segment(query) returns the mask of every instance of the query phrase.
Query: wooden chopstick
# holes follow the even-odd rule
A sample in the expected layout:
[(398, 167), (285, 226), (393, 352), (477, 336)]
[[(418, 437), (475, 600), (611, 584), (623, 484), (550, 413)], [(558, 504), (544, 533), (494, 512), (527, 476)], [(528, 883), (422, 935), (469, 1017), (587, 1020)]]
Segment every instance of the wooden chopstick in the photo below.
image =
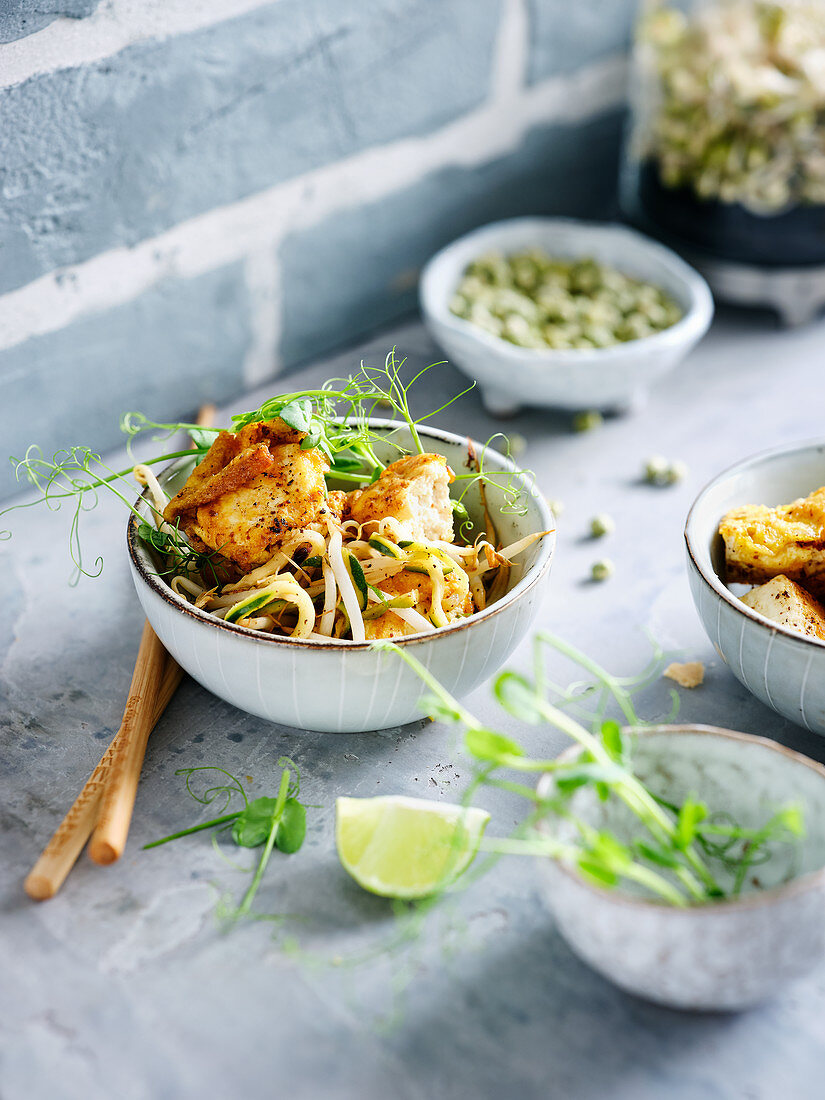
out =
[[(89, 845), (89, 856), (96, 864), (107, 865), (119, 859), (125, 846), (147, 743), (153, 726), (151, 704), (158, 694), (165, 653), (162, 644), (147, 621), (145, 625), (121, 730), (121, 741), (110, 765), (97, 824)], [(216, 406), (208, 404), (201, 407), (196, 422), (202, 426), (212, 425)]]
[(95, 863), (106, 865), (116, 861), (121, 855), (125, 846), (146, 746), (151, 732), (154, 704), (159, 692), (166, 653), (162, 644), (147, 621), (144, 627), (130, 690), (120, 730), (118, 747), (111, 760), (105, 785), (97, 824), (89, 845), (89, 856)]
[[(146, 621), (122, 724), (94, 771), (25, 880), (24, 889), (33, 900), (44, 900), (55, 896), (93, 830), (95, 834), (90, 845), (90, 858), (101, 864), (111, 863), (122, 854), (128, 832), (140, 772), (148, 738), (179, 685), (183, 672), (171, 656), (167, 653)], [(213, 404), (206, 404), (198, 411), (197, 424), (211, 427), (217, 410)]]
[[(70, 809), (53, 835), (25, 881), (24, 888), (29, 897), (35, 900), (46, 900), (57, 893), (90, 836), (97, 820), (104, 790), (112, 762), (120, 750), (121, 727)], [(167, 656), (160, 688), (153, 710), (151, 722), (152, 729), (156, 725), (178, 687), (183, 674), (182, 669), (171, 657)]]

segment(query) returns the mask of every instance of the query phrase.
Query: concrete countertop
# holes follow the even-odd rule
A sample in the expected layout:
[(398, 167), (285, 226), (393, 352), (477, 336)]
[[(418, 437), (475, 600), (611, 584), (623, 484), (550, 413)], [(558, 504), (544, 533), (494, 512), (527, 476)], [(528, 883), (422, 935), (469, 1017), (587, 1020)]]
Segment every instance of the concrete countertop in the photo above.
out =
[[(806, 1100), (821, 1096), (825, 1062), (825, 971), (818, 969), (764, 1008), (735, 1016), (669, 1012), (623, 995), (578, 961), (557, 935), (541, 897), (539, 868), (533, 860), (511, 858), (415, 925), (396, 919), (390, 904), (362, 892), (338, 866), (333, 839), (334, 797), (397, 792), (456, 801), (469, 774), (450, 729), (426, 722), (366, 735), (320, 735), (278, 727), (239, 712), (186, 679), (151, 739), (126, 855), (106, 870), (82, 857), (57, 899), (36, 905), (22, 894), (23, 878), (118, 727), (135, 657), (142, 618), (125, 563), (123, 506), (104, 500), (82, 520), (87, 558), (105, 557), (103, 576), (68, 587), (67, 514), (36, 509), (5, 516), (15, 535), (0, 550), (0, 802), (5, 857), (0, 872), (0, 1094), (4, 1100), (225, 1097), (357, 1097), (361, 1100), (492, 1097), (635, 1100)], [(705, 481), (740, 458), (770, 446), (824, 435), (821, 398), (825, 324), (783, 333), (764, 316), (725, 315), (690, 359), (655, 389), (646, 408), (585, 434), (572, 433), (568, 417), (533, 410), (504, 426), (526, 442), (520, 462), (536, 471), (544, 493), (565, 503), (552, 575), (540, 621), (619, 673), (639, 671), (649, 656), (648, 630), (663, 647), (706, 662), (706, 684), (682, 696), (681, 718), (764, 734), (824, 761), (825, 741), (776, 717), (742, 688), (711, 648), (689, 601), (681, 530), (689, 504)], [(140, 844), (200, 819), (174, 769), (212, 763), (251, 780), (252, 794), (272, 794), (277, 757), (286, 752), (300, 764), (309, 811), (308, 844), (294, 857), (273, 856), (255, 907), (271, 917), (221, 931), (213, 911), (221, 892), (239, 899), (250, 877), (230, 866), (204, 833), (146, 853)], [(440, 357), (419, 325), (409, 324), (272, 387), (269, 392), (351, 371), (360, 358), (379, 360), (393, 343), (418, 366)], [(432, 422), (484, 440), (499, 428), (472, 393)], [(656, 489), (639, 482), (644, 459), (654, 452), (686, 461), (690, 477), (675, 488)], [(414, 403), (423, 413), (463, 386), (459, 374), (446, 366), (430, 374)], [(512, 829), (519, 808), (509, 795), (484, 795), (496, 833)], [(638, 701), (642, 716), (652, 719), (668, 711), (670, 683), (663, 680)], [(599, 510), (613, 514), (617, 532), (598, 544), (587, 539), (588, 519)], [(467, 703), (484, 720), (512, 732), (481, 687)], [(601, 585), (587, 582), (591, 561), (606, 554), (616, 563), (615, 577)], [(551, 753), (563, 747), (563, 737), (532, 728), (524, 740)], [(232, 411), (257, 405), (263, 390), (236, 403)], [(76, 442), (68, 424), (65, 439), (50, 440), (48, 450)], [(246, 868), (252, 853), (222, 850)], [(524, 644), (511, 663), (522, 666), (530, 656)]]

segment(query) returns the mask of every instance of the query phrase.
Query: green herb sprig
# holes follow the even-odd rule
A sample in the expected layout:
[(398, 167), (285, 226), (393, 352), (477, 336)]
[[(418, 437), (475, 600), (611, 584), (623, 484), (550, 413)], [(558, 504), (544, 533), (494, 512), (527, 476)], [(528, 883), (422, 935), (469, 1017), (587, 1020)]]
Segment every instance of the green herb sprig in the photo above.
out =
[[(485, 842), (485, 848), (496, 854), (543, 854), (572, 865), (593, 882), (610, 889), (623, 881), (635, 883), (656, 899), (680, 907), (739, 897), (752, 867), (770, 859), (776, 844), (791, 843), (805, 834), (802, 810), (796, 803), (781, 807), (758, 829), (743, 828), (727, 814), (713, 814), (705, 802), (689, 796), (679, 805), (664, 801), (644, 785), (633, 770), (629, 739), (619, 723), (605, 714), (611, 701), (631, 730), (645, 726), (634, 710), (631, 694), (658, 676), (659, 654), (639, 678), (622, 679), (611, 675), (575, 647), (546, 631), (534, 637), (533, 678), (506, 669), (494, 680), (493, 693), (502, 710), (528, 725), (547, 724), (569, 735), (583, 750), (574, 760), (532, 758), (514, 738), (487, 727), (454, 698), (410, 652), (389, 641), (375, 641), (372, 647), (396, 652), (427, 685), (432, 693), (424, 707), (435, 718), (464, 727), (464, 747), (477, 763), (476, 773), (462, 800), (468, 805), (483, 784), (523, 796), (531, 808), (513, 837)], [(581, 787), (591, 787), (601, 800), (619, 799), (635, 817), (640, 827), (639, 835), (627, 843), (606, 830), (597, 830), (576, 815), (572, 798)], [(595, 681), (563, 689), (548, 682), (545, 671), (546, 648), (557, 651), (584, 669)], [(550, 816), (570, 824), (575, 838), (562, 840), (537, 826)], [(552, 776), (551, 793), (544, 795), (519, 777), (537, 774)], [(719, 875), (721, 870), (733, 873), (733, 885), (726, 887)], [(502, 777), (502, 768), (519, 778)]]
[[(300, 800), (300, 773), (293, 760), (281, 756), (277, 765), (283, 769), (276, 797), (260, 797), (250, 802), (240, 781), (224, 769), (213, 766), (179, 769), (174, 774), (186, 776), (186, 789), (195, 800), (204, 805), (210, 804), (220, 795), (225, 796), (224, 811), (236, 795), (241, 795), (244, 805), (242, 809), (223, 813), (212, 819), (178, 831), (142, 847), (150, 849), (207, 829), (230, 830), (235, 845), (246, 848), (264, 847), (250, 884), (237, 908), (222, 911), (229, 920), (236, 920), (248, 915), (274, 848), (286, 854), (293, 854), (301, 848), (306, 834), (306, 808)], [(230, 782), (217, 784), (198, 796), (191, 784), (194, 776), (207, 772), (217, 772), (227, 777)]]
[[(442, 363), (433, 363), (416, 372), (408, 383), (401, 378), (406, 359), (398, 359), (393, 347), (382, 366), (361, 365), (359, 371), (349, 378), (333, 379), (318, 388), (292, 392), (273, 397), (254, 410), (232, 417), (235, 432), (247, 424), (279, 417), (294, 430), (303, 433), (302, 449), (321, 448), (331, 464), (327, 477), (331, 483), (362, 486), (376, 480), (385, 467), (373, 449), (377, 440), (387, 440), (370, 428), (369, 419), (385, 408), (400, 417), (408, 426), (417, 453), (425, 451), (417, 426), (445, 409), (474, 388), (474, 384), (423, 416), (415, 417), (409, 408), (409, 390), (428, 371)], [(99, 576), (103, 558), (97, 558), (91, 571), (84, 566), (80, 536), (81, 514), (97, 506), (101, 488), (110, 491), (143, 521), (143, 517), (127, 495), (133, 493), (132, 467), (115, 471), (88, 447), (78, 446), (56, 452), (49, 460), (38, 446), (30, 446), (22, 459), (10, 458), (18, 481), (26, 482), (38, 492), (37, 499), (0, 510), (0, 517), (18, 509), (42, 503), (57, 511), (67, 501), (74, 506), (69, 535), (70, 555), (75, 567), (72, 584), (82, 576)], [(138, 412), (127, 412), (120, 421), (130, 455), (135, 442), (147, 433), (154, 440), (166, 440), (180, 431), (187, 432), (194, 445), (141, 460), (143, 465), (160, 465), (185, 457), (198, 460), (205, 455), (219, 430), (188, 423), (159, 423)], [(526, 509), (525, 490), (512, 474), (485, 471), (481, 462), (474, 473), (458, 473), (456, 481), (496, 485), (503, 496), (503, 510), (522, 514)], [(204, 565), (182, 536), (173, 550), (197, 568)], [(465, 489), (452, 506), (459, 517), (466, 518)], [(0, 531), (0, 540), (10, 538), (10, 531)]]

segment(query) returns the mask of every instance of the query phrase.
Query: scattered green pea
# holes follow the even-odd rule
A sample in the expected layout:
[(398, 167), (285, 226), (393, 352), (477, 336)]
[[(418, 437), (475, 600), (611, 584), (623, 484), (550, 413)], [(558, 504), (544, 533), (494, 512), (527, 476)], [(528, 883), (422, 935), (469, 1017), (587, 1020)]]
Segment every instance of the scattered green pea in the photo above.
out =
[(671, 326), (682, 316), (681, 308), (660, 288), (641, 281), (590, 258), (571, 260), (556, 259), (536, 248), (507, 256), (494, 252), (482, 256), (468, 266), (450, 302), (450, 312), (518, 346), (537, 349), (603, 348), (644, 337)]
[(644, 468), (644, 477), (648, 483), (659, 486), (673, 485), (681, 481), (687, 476), (688, 466), (681, 460), (670, 461), (658, 454), (647, 459)]
[(687, 476), (688, 468), (686, 464), (680, 460), (676, 460), (669, 465), (666, 476), (666, 480), (668, 484), (675, 484), (683, 480)]
[(645, 463), (644, 470), (644, 476), (646, 481), (652, 484), (662, 485), (666, 483), (667, 475), (670, 465), (667, 459), (660, 455), (655, 455), (648, 458)]
[(547, 497), (546, 501), (551, 510), (556, 517), (560, 516), (565, 511), (565, 504), (560, 500)]
[(591, 411), (581, 412), (574, 415), (572, 423), (574, 431), (580, 432), (591, 431), (601, 426), (604, 421), (602, 414), (592, 409)]
[(611, 560), (605, 558), (594, 562), (591, 568), (591, 577), (594, 582), (603, 582), (612, 576), (615, 572), (615, 568)]
[(615, 529), (615, 523), (611, 516), (604, 513), (595, 515), (591, 520), (590, 525), (591, 536), (594, 538), (600, 538), (611, 534)]

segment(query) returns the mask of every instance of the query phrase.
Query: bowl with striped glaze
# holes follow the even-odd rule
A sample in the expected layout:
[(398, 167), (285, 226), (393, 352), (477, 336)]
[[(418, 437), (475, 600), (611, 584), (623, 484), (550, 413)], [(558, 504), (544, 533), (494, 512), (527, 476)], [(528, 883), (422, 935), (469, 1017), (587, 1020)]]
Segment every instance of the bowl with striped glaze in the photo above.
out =
[(685, 532), (689, 581), (693, 600), (708, 637), (738, 680), (761, 701), (781, 715), (814, 732), (825, 734), (825, 641), (806, 636), (771, 621), (742, 603), (737, 593), (741, 587), (728, 588), (724, 579), (724, 545), (717, 526), (727, 510), (750, 504), (781, 505), (806, 495), (825, 484), (825, 443), (816, 441), (782, 447), (750, 457), (718, 475), (698, 495), (688, 515)]
[[(424, 683), (395, 653), (375, 651), (369, 644), (337, 639), (299, 640), (264, 633), (222, 621), (177, 596), (158, 573), (158, 563), (137, 535), (138, 519), (132, 515), (127, 528), (129, 562), (137, 593), (146, 616), (164, 645), (186, 671), (208, 690), (240, 709), (276, 723), (305, 730), (337, 733), (366, 731), (399, 726), (422, 717), (421, 700), (429, 693)], [(427, 451), (442, 454), (455, 471), (472, 467), (470, 454), (483, 454), (484, 469), (510, 481), (522, 491), (523, 510), (510, 511), (501, 490), (489, 484), (485, 494), (503, 546), (533, 533), (548, 532), (518, 557), (506, 595), (485, 609), (437, 631), (397, 639), (456, 696), (464, 696), (500, 668), (530, 629), (545, 589), (555, 544), (555, 523), (549, 507), (530, 477), (500, 453), (453, 434), (420, 425), (417, 430)], [(383, 462), (399, 457), (396, 444), (411, 446), (408, 428), (398, 422), (372, 418), (371, 427), (381, 438), (374, 447)], [(174, 463), (160, 475), (161, 484), (171, 495), (183, 485), (195, 462), (187, 457)], [(472, 486), (464, 500), (476, 529), (482, 529), (483, 506), (477, 485)], [(148, 504), (142, 496), (136, 504), (139, 512), (148, 518)]]

